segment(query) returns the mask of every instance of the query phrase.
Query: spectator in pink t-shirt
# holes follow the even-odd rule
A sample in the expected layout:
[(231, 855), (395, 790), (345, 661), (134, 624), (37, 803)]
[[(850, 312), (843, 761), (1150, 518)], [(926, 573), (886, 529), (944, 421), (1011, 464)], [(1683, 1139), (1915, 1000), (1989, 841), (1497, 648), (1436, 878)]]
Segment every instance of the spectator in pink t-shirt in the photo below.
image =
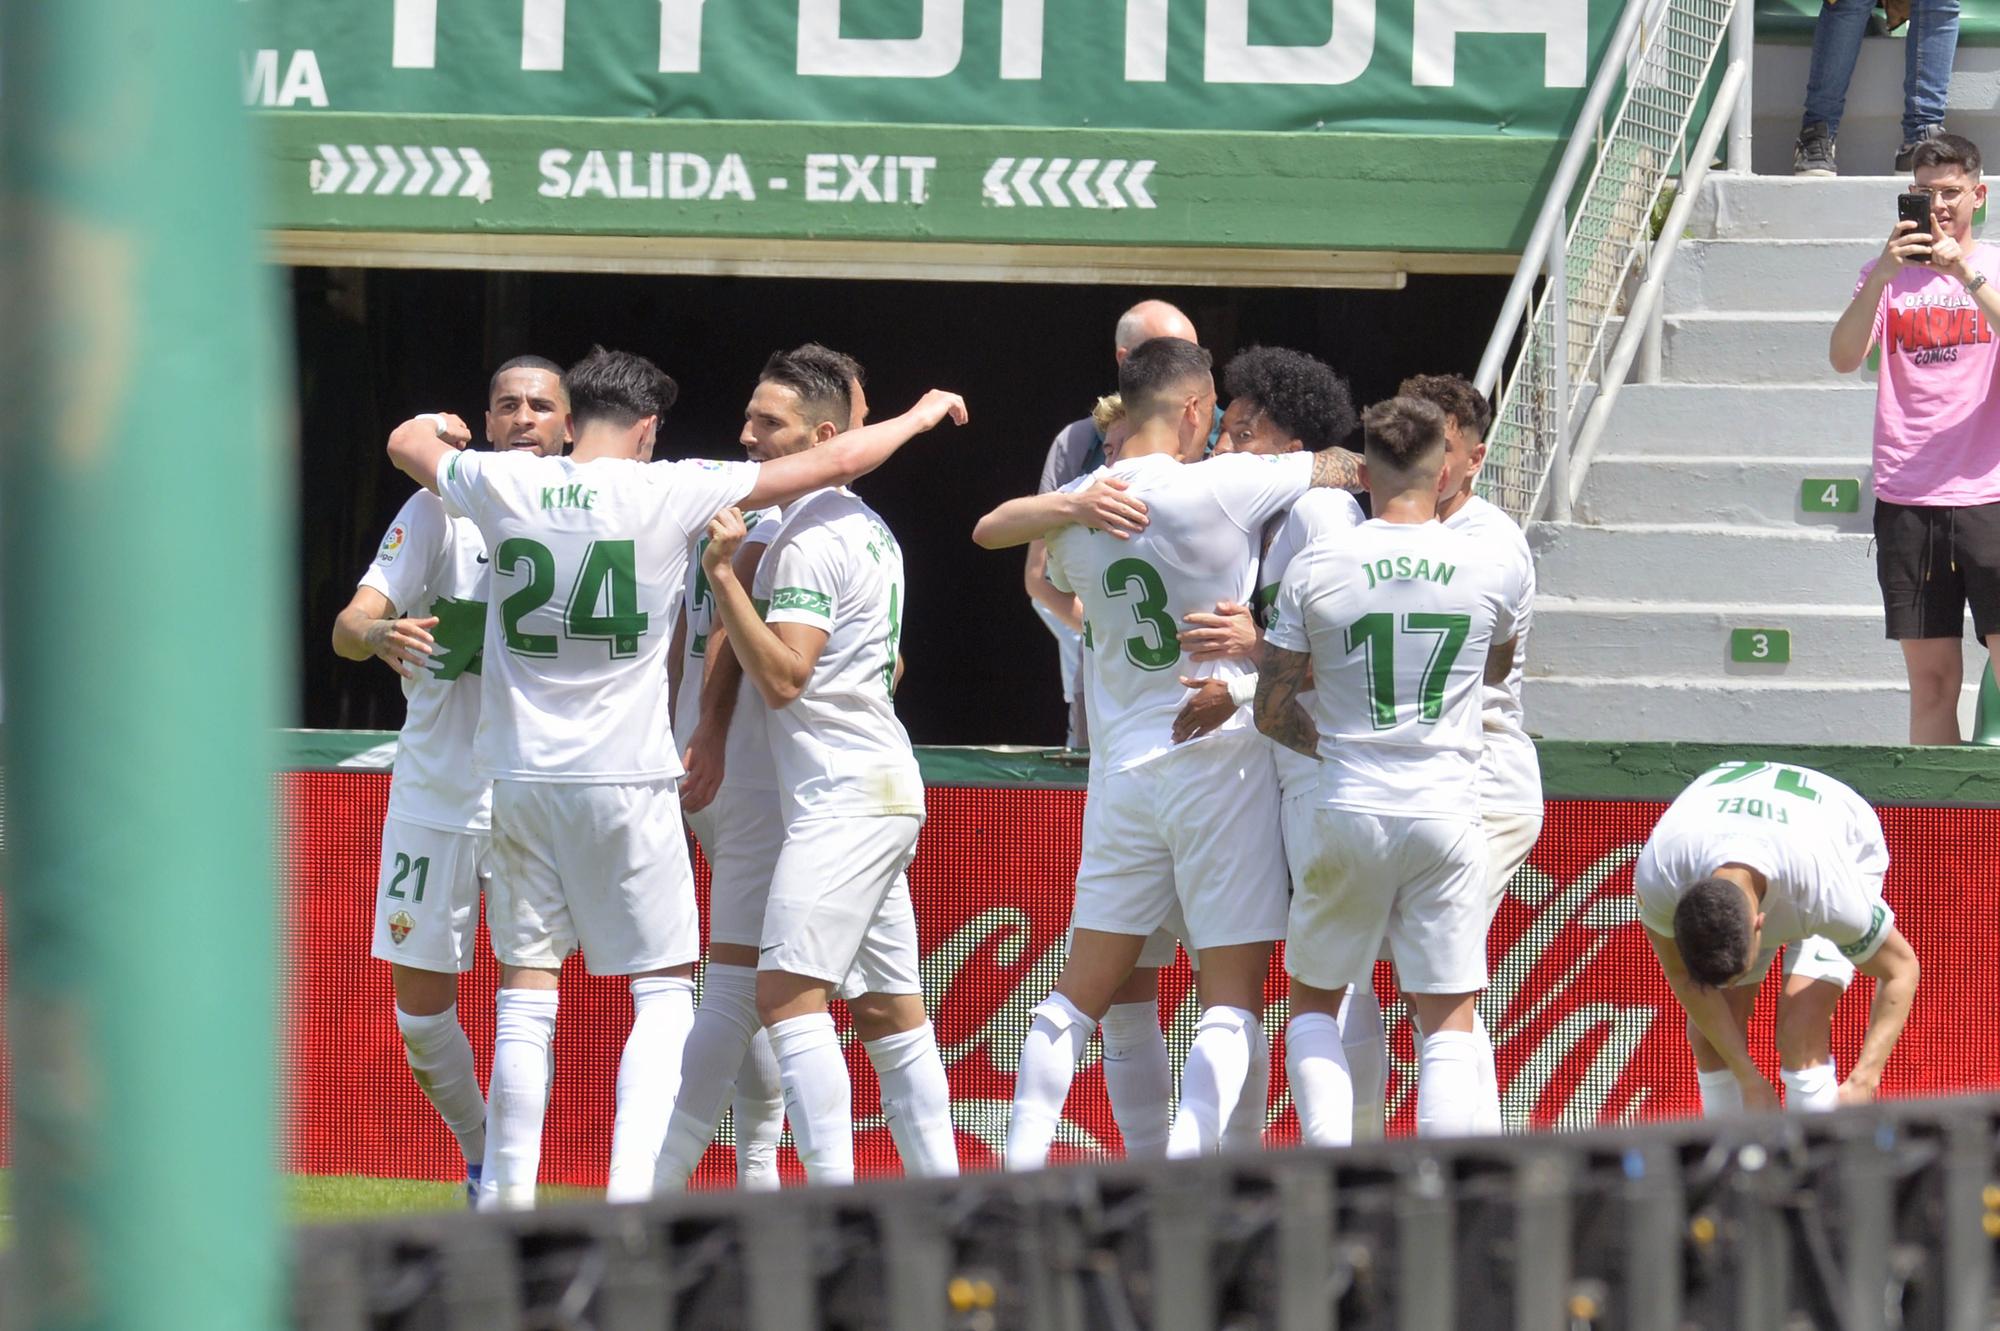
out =
[(1831, 334), (1828, 358), (1842, 374), (1859, 369), (1872, 346), (1881, 350), (1873, 461), (1878, 580), (1884, 596), (1887, 636), (1902, 645), (1911, 688), (1911, 743), (1957, 743), (1964, 615), (1969, 602), (1976, 632), (1992, 651), (2000, 648), (2000, 396), (1993, 391), (2000, 366), (2000, 252), (1971, 238), (1972, 218), (1987, 197), (1978, 147), (1960, 135), (1943, 134), (1916, 145), (1913, 164), (1914, 189), (1931, 197), (1931, 232), (1899, 220), (1879, 257), (1864, 267), (1853, 297)]

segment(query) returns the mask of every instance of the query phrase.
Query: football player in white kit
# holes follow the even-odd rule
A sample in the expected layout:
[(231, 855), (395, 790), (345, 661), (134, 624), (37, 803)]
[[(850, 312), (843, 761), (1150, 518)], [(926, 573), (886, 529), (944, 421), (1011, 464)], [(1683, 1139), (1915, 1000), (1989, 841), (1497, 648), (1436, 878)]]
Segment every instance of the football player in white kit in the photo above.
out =
[[(1878, 817), (1861, 795), (1831, 777), (1802, 767), (1746, 760), (1722, 764), (1698, 777), (1661, 816), (1633, 869), (1641, 919), (1670, 985), (1686, 1010), (1705, 1116), (1777, 1108), (1776, 1093), (1751, 1060), (1746, 1033), (1757, 990), (1782, 945), (1786, 981), (1775, 1028), (1788, 1109), (1816, 1110), (1872, 1100), (1919, 985), (1919, 963), (1881, 894), (1889, 860)], [(1832, 1010), (1857, 967), (1879, 981), (1863, 1046), (1846, 1080), (1838, 1082), (1829, 1044)]]
[(734, 503), (771, 504), (864, 474), (959, 406), (951, 395), (934, 395), (905, 416), (805, 453), (763, 464), (692, 461), (649, 466), (659, 421), (676, 396), (673, 382), (642, 357), (597, 349), (565, 374), (575, 451), (566, 459), (461, 453), (423, 417), (399, 426), (388, 442), (394, 463), (478, 525), (491, 551), (493, 582), (483, 659), (488, 686), (475, 745), (475, 770), (493, 779), (493, 877), (488, 921), (502, 965), (489, 1115), (482, 1206), (526, 1207), (534, 1200), (561, 960), (580, 947), (595, 973), (630, 975), (636, 1015), (619, 1069), (608, 1197), (619, 1200), (649, 1196), (693, 1009), (692, 971), (699, 947), (692, 879), (675, 791), (681, 771), (671, 731), (664, 665), (691, 542), (715, 511)]
[[(479, 666), (487, 588), (486, 547), (474, 523), (447, 515), (436, 494), (420, 489), (402, 506), (332, 632), (334, 651), (350, 661), (379, 657), (401, 676), (407, 714), (399, 735), (382, 845), (371, 956), (390, 963), (396, 1019), (413, 1077), (455, 1135), (466, 1162), (469, 1189), (477, 1189), (484, 1152), (486, 1107), (471, 1047), (456, 1013), (457, 974), (472, 967), (490, 824), (490, 782), (473, 773), (472, 750), (479, 713)], [(560, 366), (526, 355), (500, 365), (490, 379), (485, 434), (493, 449), (558, 454), (568, 438)]]
[[(770, 879), (758, 951), (757, 1008), (780, 1066), (787, 1115), (809, 1182), (844, 1183), (853, 1179), (852, 1087), (828, 1004), (836, 989), (848, 1002), (880, 1081), (885, 1118), (909, 1174), (955, 1176), (958, 1165), (947, 1080), (922, 997), (917, 931), (905, 870), (913, 857), (925, 812), (921, 772), (891, 700), (902, 669), (898, 646), (907, 605), (901, 549), (883, 521), (852, 491), (829, 487), (789, 504), (747, 590), (730, 562), (744, 537), (742, 514), (730, 509), (711, 522), (703, 563), (736, 657), (768, 706), (772, 757), (784, 803), (784, 841)], [(832, 373), (796, 363), (787, 369), (810, 400), (839, 402), (847, 385)]]
[[(778, 1187), (776, 1156), (785, 1116), (778, 1066), (756, 1012), (756, 973), (766, 897), (784, 837), (783, 809), (768, 734), (767, 708), (741, 670), (718, 615), (700, 555), (708, 543), (704, 532), (690, 561), (683, 636), (686, 644), (676, 691), (675, 730), (688, 772), (681, 789), (683, 810), (711, 865), (709, 952), (701, 999), (683, 1058), (682, 1081), (656, 1172), (656, 1191), (684, 1189), (716, 1131), (724, 1103), (731, 1103), (740, 1179), (747, 1188)], [(766, 461), (824, 443), (844, 430), (861, 428), (867, 411), (861, 366), (842, 353), (811, 343), (770, 357), (747, 405), (740, 441), (751, 460)], [(746, 533), (738, 557), (738, 580), (753, 585), (758, 564), (780, 522), (775, 506), (744, 514)]]
[[(1315, 1145), (1344, 1145), (1354, 1132), (1353, 1087), (1337, 1016), (1344, 993), (1370, 971), (1386, 937), (1423, 1032), (1417, 1101), (1420, 1134), (1462, 1135), (1479, 1130), (1482, 1086), (1472, 1004), (1486, 982), (1486, 849), (1477, 814), (1481, 679), (1504, 680), (1527, 587), (1471, 538), (1434, 522), (1445, 454), (1443, 414), (1428, 402), (1397, 398), (1364, 412), (1365, 472), (1376, 517), (1354, 529), (1316, 539), (1289, 562), (1267, 634), (1254, 705), (1259, 730), (1320, 763), (1316, 796), (1289, 808), (1284, 840), (1295, 889), (1285, 938), (1293, 1016), (1287, 1028), (1287, 1064), (1304, 1138)], [(1310, 677), (1314, 685), (1311, 712), (1298, 701)]]
[[(1042, 1166), (1085, 1043), (1156, 929), (1172, 920), (1199, 958), (1202, 1013), (1168, 1138), (1168, 1155), (1200, 1155), (1223, 1143), (1255, 1145), (1263, 1125), (1241, 1111), (1262, 1099), (1244, 1092), (1265, 1037), (1258, 1014), (1271, 943), (1283, 933), (1285, 878), (1276, 830), (1276, 785), (1269, 752), (1238, 716), (1201, 739), (1176, 746), (1170, 732), (1186, 695), (1180, 675), (1233, 677), (1246, 669), (1235, 660), (1190, 664), (1178, 636), (1183, 615), (1250, 598), (1263, 527), (1314, 484), (1339, 484), (1343, 459), (1322, 453), (1276, 458), (1229, 456), (1191, 467), (1204, 448), (1215, 397), (1208, 353), (1186, 341), (1156, 338), (1133, 349), (1121, 367), (1119, 384), (1132, 431), (1106, 481), (1086, 476), (1055, 494), (1010, 501), (982, 519), (974, 538), (990, 548), (1041, 535), (1048, 541), (1050, 574), (1083, 600), (1088, 628), (1092, 760), (1070, 950), (1054, 993), (1036, 1008), (1021, 1057), (1005, 1158), (1010, 1169)], [(1109, 489), (1136, 514), (1107, 525), (1088, 510)], [(1146, 521), (1127, 543), (1093, 525), (1129, 531)]]

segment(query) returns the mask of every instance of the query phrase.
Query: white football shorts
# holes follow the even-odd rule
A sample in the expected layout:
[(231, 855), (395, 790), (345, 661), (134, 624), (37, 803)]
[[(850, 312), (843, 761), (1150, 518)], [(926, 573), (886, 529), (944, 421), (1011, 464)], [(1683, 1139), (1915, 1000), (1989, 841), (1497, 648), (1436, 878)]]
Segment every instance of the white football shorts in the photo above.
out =
[(914, 856), (923, 818), (911, 815), (802, 818), (789, 824), (774, 872), (764, 915), (758, 968), (826, 980), (845, 999), (863, 993), (922, 994), (917, 931), (905, 871)]
[(686, 819), (698, 840), (711, 869), (709, 941), (752, 947), (760, 945), (769, 888), (784, 840), (782, 800), (774, 789), (736, 789), (725, 784), (710, 804), (699, 812), (687, 812)]
[(1401, 990), (1426, 994), (1474, 993), (1487, 986), (1486, 939), (1489, 918), (1485, 834), (1478, 821), (1441, 818), (1408, 818), (1318, 805), (1296, 808), (1287, 827), (1288, 852), (1299, 869), (1286, 936), (1286, 968), (1293, 977), (1314, 988), (1333, 989), (1359, 984), (1370, 975), (1386, 940), (1393, 957)]
[(1514, 878), (1525, 864), (1538, 840), (1544, 819), (1542, 812), (1486, 811), (1481, 816), (1487, 843), (1490, 899), (1488, 913), (1489, 924), (1497, 913)]
[[(1285, 936), (1286, 868), (1278, 822), (1278, 790), (1269, 747), (1260, 734), (1226, 733), (1094, 781), (1086, 804), (1072, 928), (1151, 936), (1167, 927), (1176, 903), (1181, 908), (1189, 950), (1273, 941)], [(1142, 954), (1141, 964), (1158, 964)]]
[(701, 950), (694, 887), (674, 780), (652, 782), (589, 784), (495, 780), (493, 803), (493, 868), (487, 920), (497, 957), (506, 965), (554, 968), (572, 951), (581, 949), (591, 974), (630, 975), (695, 962)]
[(488, 870), (490, 841), (486, 832), (441, 830), (391, 817), (384, 822), (371, 954), (378, 959), (428, 971), (454, 973), (470, 970), (473, 966), (482, 881)]

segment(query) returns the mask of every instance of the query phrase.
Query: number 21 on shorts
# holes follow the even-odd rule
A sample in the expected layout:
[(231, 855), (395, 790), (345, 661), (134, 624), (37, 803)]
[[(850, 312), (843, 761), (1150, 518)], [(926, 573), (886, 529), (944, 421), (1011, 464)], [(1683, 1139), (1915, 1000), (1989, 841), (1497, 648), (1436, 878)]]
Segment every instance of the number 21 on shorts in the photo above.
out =
[[(386, 897), (420, 903), (423, 899), (429, 868), (429, 856), (421, 856), (414, 859), (398, 851), (394, 856), (394, 874), (383, 890)], [(410, 889), (406, 891), (406, 879)]]

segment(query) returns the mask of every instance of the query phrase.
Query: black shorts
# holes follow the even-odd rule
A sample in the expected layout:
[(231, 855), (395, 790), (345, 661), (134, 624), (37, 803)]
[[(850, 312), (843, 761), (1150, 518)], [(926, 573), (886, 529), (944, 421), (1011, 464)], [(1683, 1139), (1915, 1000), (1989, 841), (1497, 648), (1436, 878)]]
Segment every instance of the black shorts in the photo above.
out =
[(2000, 503), (1958, 508), (1903, 505), (1877, 498), (1873, 519), (1877, 548), (1877, 573), (1885, 608), (1888, 639), (1962, 638), (1965, 607), (1970, 604), (1975, 630), (1982, 640), (2000, 631)]

